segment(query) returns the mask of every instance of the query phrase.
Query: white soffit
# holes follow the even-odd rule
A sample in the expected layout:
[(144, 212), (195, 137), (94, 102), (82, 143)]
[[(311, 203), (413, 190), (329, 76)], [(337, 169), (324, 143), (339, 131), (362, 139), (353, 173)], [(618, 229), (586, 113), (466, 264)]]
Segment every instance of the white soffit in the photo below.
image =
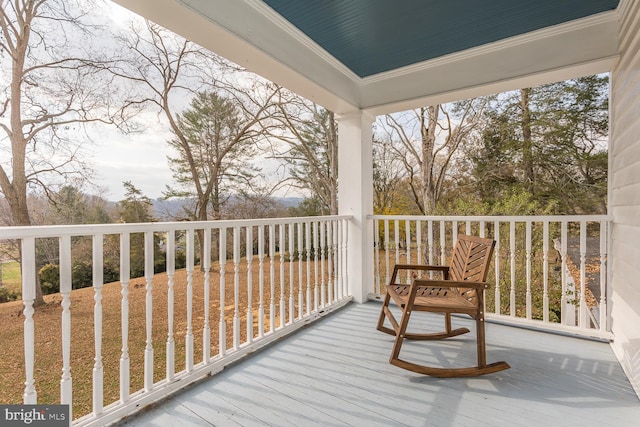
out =
[(619, 16), (615, 10), (569, 23), (563, 24), (460, 52), (433, 60), (363, 79), (361, 86), (361, 107), (376, 115), (428, 105), (443, 103), (553, 82), (610, 71), (618, 60), (618, 44)]
[(361, 79), (262, 2), (257, 0), (113, 0), (125, 7), (264, 77), (340, 114), (360, 108), (377, 115), (435, 103), (447, 102), (556, 81), (573, 77), (610, 71), (617, 59), (618, 45), (619, 15), (617, 11), (607, 12), (416, 64), (400, 69)]

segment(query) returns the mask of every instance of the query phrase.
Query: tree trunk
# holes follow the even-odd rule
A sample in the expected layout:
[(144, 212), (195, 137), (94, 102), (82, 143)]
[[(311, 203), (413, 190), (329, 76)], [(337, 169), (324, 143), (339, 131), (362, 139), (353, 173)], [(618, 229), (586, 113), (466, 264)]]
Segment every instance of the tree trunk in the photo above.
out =
[(338, 193), (337, 189), (338, 165), (338, 146), (337, 129), (335, 123), (334, 113), (328, 110), (328, 124), (329, 128), (328, 137), (329, 161), (330, 171), (330, 201), (329, 205), (330, 211), (330, 215), (338, 215)]
[(533, 158), (533, 150), (531, 124), (531, 116), (529, 104), (531, 88), (521, 89), (522, 126), (523, 143), (522, 154), (525, 187), (530, 194), (534, 194), (534, 181)]
[(422, 184), (422, 213), (426, 216), (434, 213), (436, 206), (436, 190), (433, 176), (434, 164), (434, 151), (437, 125), (439, 110), (439, 105), (421, 108), (421, 139), (422, 161), (420, 172)]

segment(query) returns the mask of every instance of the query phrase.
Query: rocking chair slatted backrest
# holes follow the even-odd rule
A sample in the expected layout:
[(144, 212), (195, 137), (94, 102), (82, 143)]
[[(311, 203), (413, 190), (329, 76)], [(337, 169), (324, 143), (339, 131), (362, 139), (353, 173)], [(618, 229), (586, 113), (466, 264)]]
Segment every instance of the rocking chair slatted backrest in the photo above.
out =
[[(456, 244), (452, 257), (449, 273), (449, 279), (455, 281), (461, 281), (482, 282), (486, 281), (493, 246), (492, 242), (485, 239), (477, 238), (473, 236), (464, 236), (464, 238), (459, 238)], [(460, 290), (460, 295), (470, 301), (477, 299), (477, 291), (473, 289)]]

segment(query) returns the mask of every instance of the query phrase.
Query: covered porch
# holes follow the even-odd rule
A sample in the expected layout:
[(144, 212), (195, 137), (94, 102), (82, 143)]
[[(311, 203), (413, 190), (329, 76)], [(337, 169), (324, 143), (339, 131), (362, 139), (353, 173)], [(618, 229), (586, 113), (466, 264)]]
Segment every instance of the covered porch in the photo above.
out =
[[(640, 4), (633, 0), (576, 2), (551, 0), (522, 3), (527, 12), (509, 26), (523, 29), (428, 57), (419, 57), (384, 68), (354, 68), (295, 23), (276, 11), (285, 1), (115, 0), (126, 7), (334, 111), (339, 117), (339, 216), (331, 217), (227, 222), (7, 229), (0, 232), (0, 238), (21, 240), (23, 254), (25, 389), (20, 391), (26, 404), (37, 403), (40, 384), (34, 370), (34, 351), (35, 239), (57, 238), (61, 251), (62, 351), (60, 402), (70, 404), (73, 398), (72, 323), (75, 308), (71, 291), (71, 239), (82, 235), (91, 241), (95, 265), (101, 265), (105, 236), (113, 236), (126, 254), (131, 234), (145, 235), (145, 294), (136, 307), (145, 309), (146, 321), (136, 357), (144, 357), (144, 387), (131, 390), (129, 364), (129, 279), (126, 259), (121, 268), (121, 349), (115, 375), (121, 389), (118, 400), (104, 402), (104, 388), (102, 274), (93, 274), (95, 338), (85, 349), (93, 356), (91, 413), (75, 421), (77, 425), (106, 425), (151, 405), (149, 410), (122, 422), (134, 425), (374, 425), (535, 425), (561, 421), (567, 424), (633, 425), (640, 415), (637, 394), (640, 382), (640, 295), (637, 289), (640, 251), (640, 131), (640, 38)], [(485, 378), (444, 380), (413, 375), (387, 364), (392, 339), (374, 330), (379, 304), (370, 301), (382, 292), (377, 230), (372, 205), (372, 125), (376, 115), (603, 72), (611, 73), (611, 134), (609, 144), (609, 216), (598, 218), (602, 283), (596, 314), (579, 298), (571, 321), (561, 313), (559, 322), (549, 318), (548, 305), (537, 320), (528, 307), (520, 314), (512, 303), (519, 296), (513, 279), (508, 290), (511, 312), (503, 313), (498, 302), (493, 307), (497, 320), (528, 328), (537, 322), (566, 335), (551, 334), (497, 324), (488, 325), (488, 359), (509, 361), (512, 369)], [(193, 292), (197, 233), (204, 233), (229, 251), (216, 252), (205, 242), (203, 325), (192, 326), (193, 293), (184, 300), (185, 321), (174, 331), (171, 310), (168, 331), (160, 341), (154, 337), (154, 298), (173, 300), (175, 266), (167, 255), (168, 280), (163, 288), (152, 287), (154, 235), (166, 236), (168, 254), (175, 255), (176, 235), (186, 239), (186, 280), (179, 284)], [(406, 349), (446, 364), (445, 355), (474, 357), (471, 335), (427, 347), (421, 342)], [(341, 3), (342, 7), (298, 15), (308, 22), (318, 18), (370, 12), (367, 1)], [(408, 2), (392, 16), (365, 15), (375, 24), (387, 19), (401, 28), (403, 20), (421, 2)], [(218, 306), (209, 313), (211, 261), (220, 269)], [(185, 349), (184, 369), (176, 372), (173, 346), (179, 340)], [(496, 9), (481, 10), (464, 0), (457, 5), (489, 20)], [(261, 275), (239, 280), (243, 265), (260, 265)], [(252, 288), (256, 303), (239, 301), (239, 288)], [(532, 27), (524, 24), (538, 11), (547, 18)], [(166, 346), (166, 360), (154, 360), (154, 350)], [(506, 255), (515, 258), (515, 236)], [(202, 341), (203, 353), (194, 351), (194, 342)], [(436, 328), (437, 318), (427, 318), (425, 323)], [(567, 335), (585, 334), (595, 341)], [(388, 259), (399, 261), (397, 249)], [(265, 351), (243, 358), (266, 345)], [(271, 298), (261, 293), (271, 286)], [(371, 55), (386, 58), (374, 48)], [(467, 220), (479, 223), (496, 219)]]
[[(514, 328), (493, 323), (487, 325), (489, 360), (508, 360), (513, 368), (496, 374), (477, 378), (441, 379), (419, 375), (390, 365), (388, 359), (393, 338), (374, 330), (381, 303), (370, 302), (363, 304), (353, 303), (252, 356), (181, 392), (118, 424), (123, 426), (210, 425), (239, 426), (426, 426), (530, 426), (551, 425), (580, 426), (591, 425), (632, 426), (640, 414), (640, 403), (624, 374), (608, 343)], [(436, 363), (473, 364), (474, 344), (473, 336), (465, 335), (445, 342), (415, 343), (406, 347), (407, 357), (417, 357)], [(426, 316), (419, 325), (437, 331), (442, 322), (441, 316)], [(472, 326), (468, 319), (456, 318), (453, 323), (460, 326)]]

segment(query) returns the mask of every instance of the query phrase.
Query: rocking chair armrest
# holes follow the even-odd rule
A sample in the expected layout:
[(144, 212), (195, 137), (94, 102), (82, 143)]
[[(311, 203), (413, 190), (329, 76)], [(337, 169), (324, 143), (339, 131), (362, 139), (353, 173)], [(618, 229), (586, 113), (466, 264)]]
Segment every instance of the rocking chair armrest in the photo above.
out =
[(465, 288), (479, 290), (488, 289), (491, 285), (487, 282), (479, 282), (461, 281), (441, 280), (419, 279), (414, 279), (412, 282), (412, 286), (428, 287), (439, 288)]
[(393, 269), (397, 271), (400, 270), (411, 270), (432, 271), (437, 271), (448, 272), (450, 268), (449, 266), (435, 265), (413, 264), (396, 264)]

